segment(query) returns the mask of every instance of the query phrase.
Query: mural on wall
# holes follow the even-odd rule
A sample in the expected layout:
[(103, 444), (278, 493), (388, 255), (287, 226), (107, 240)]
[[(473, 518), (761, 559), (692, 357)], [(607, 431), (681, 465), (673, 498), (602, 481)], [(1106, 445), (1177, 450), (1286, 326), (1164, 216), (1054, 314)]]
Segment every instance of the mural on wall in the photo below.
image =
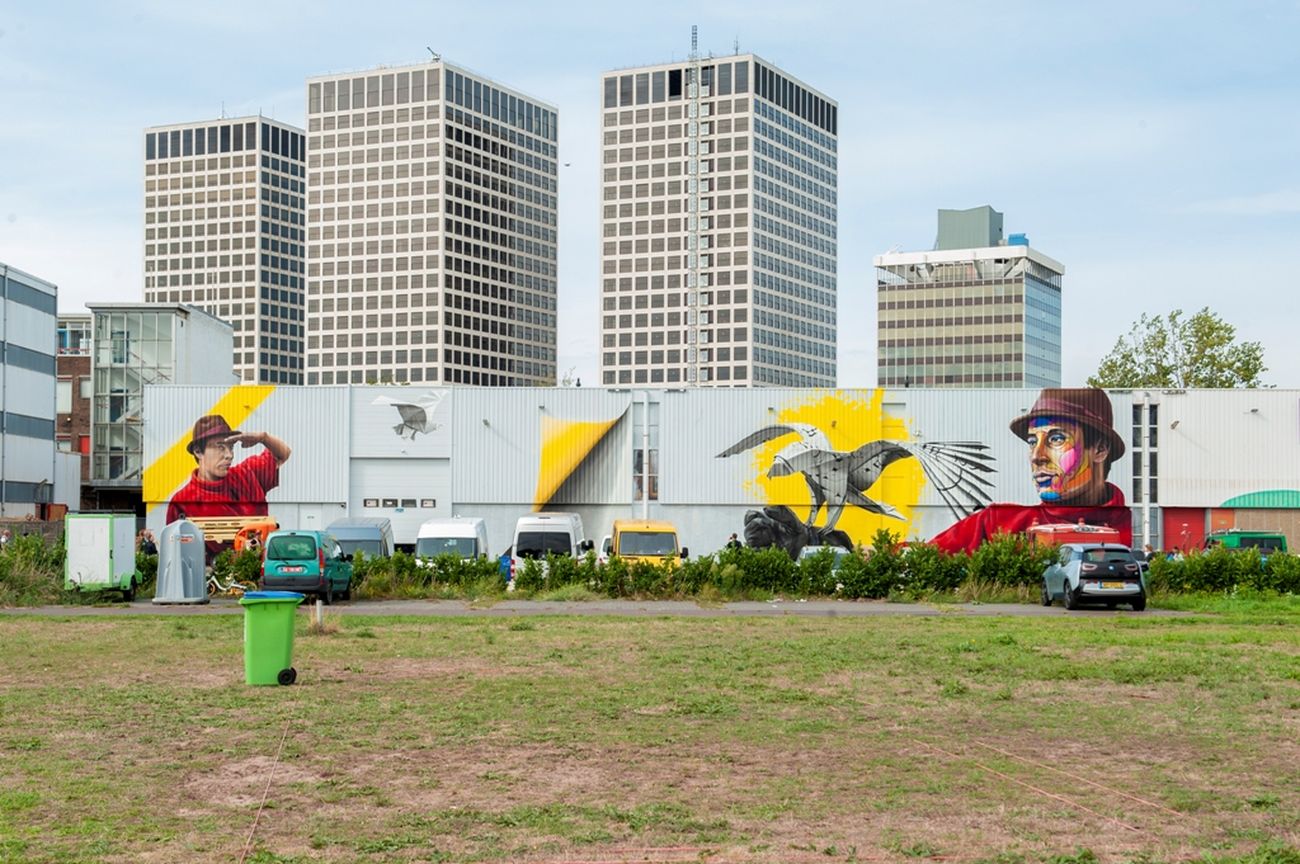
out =
[(401, 421), (392, 427), (397, 437), (412, 440), (419, 434), (429, 434), (443, 427), (433, 419), (436, 411), (447, 391), (429, 391), (413, 397), (396, 398), (382, 394), (373, 400), (372, 405), (387, 405), (395, 408)]
[(596, 420), (574, 420), (545, 415), (540, 420), (540, 447), (537, 485), (533, 496), (532, 511), (540, 511), (547, 506), (566, 483), (580, 479), (583, 472), (599, 473), (599, 469), (590, 463), (588, 458), (609, 433), (626, 415), (626, 408), (612, 418)]
[(1029, 412), (1010, 421), (1011, 433), (1027, 443), (1030, 475), (1040, 500), (1036, 505), (993, 504), (959, 521), (933, 538), (933, 542), (946, 551), (972, 551), (997, 533), (1022, 533), (1037, 525), (1069, 523), (1117, 529), (1122, 543), (1132, 543), (1132, 517), (1121, 489), (1107, 480), (1113, 463), (1125, 454), (1123, 438), (1115, 431), (1111, 399), (1104, 391), (1092, 388), (1051, 388), (1043, 389)]
[[(989, 503), (988, 488), (992, 485), (983, 475), (994, 471), (986, 446), (977, 442), (954, 442), (909, 444), (884, 440), (868, 441), (850, 451), (834, 449), (826, 432), (815, 425), (793, 423), (771, 426), (758, 430), (717, 455), (725, 458), (792, 435), (799, 436), (774, 455), (765, 476), (772, 478), (800, 475), (806, 483), (813, 501), (801, 523), (790, 508), (783, 505), (745, 513), (745, 541), (752, 546), (778, 545), (796, 556), (805, 545), (831, 545), (852, 549), (854, 544), (847, 533), (835, 527), (847, 506), (901, 521), (907, 518), (891, 504), (868, 496), (888, 467), (902, 459), (917, 459), (927, 480), (935, 485), (957, 519)], [(825, 518), (819, 526), (816, 519), (824, 508)]]
[(848, 548), (869, 543), (880, 527), (902, 537), (917, 538), (916, 512), (923, 497), (942, 506), (955, 522), (937, 533), (932, 541), (947, 551), (969, 551), (996, 534), (1022, 532), (1037, 524), (1079, 523), (1116, 528), (1126, 543), (1131, 541), (1131, 515), (1120, 488), (1107, 480), (1112, 464), (1124, 455), (1124, 440), (1115, 432), (1110, 398), (1100, 389), (1044, 389), (1026, 414), (1010, 416), (1009, 432), (1029, 446), (1029, 475), (1038, 498), (1036, 504), (992, 503), (997, 489), (1007, 487), (1007, 480), (998, 480), (994, 450), (1005, 451), (1008, 443), (971, 440), (915, 441), (909, 419), (892, 416), (883, 408), (884, 391), (819, 391), (775, 413), (775, 422), (757, 429), (717, 454), (719, 460), (751, 452), (755, 474), (753, 494), (766, 505), (746, 512), (743, 532), (748, 546), (779, 546), (794, 556), (806, 545), (832, 545)]

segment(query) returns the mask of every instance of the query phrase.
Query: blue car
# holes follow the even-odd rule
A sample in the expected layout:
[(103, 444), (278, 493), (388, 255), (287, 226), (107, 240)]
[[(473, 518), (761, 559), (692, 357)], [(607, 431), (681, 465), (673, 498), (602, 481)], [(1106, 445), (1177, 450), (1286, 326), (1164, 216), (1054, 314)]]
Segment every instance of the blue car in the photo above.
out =
[(1075, 609), (1086, 603), (1097, 603), (1113, 608), (1122, 603), (1130, 605), (1135, 612), (1146, 608), (1147, 590), (1146, 577), (1130, 548), (1120, 544), (1094, 544), (1072, 543), (1059, 546), (1057, 560), (1045, 569), (1041, 591), (1041, 603), (1048, 607), (1057, 599), (1061, 599), (1066, 609)]

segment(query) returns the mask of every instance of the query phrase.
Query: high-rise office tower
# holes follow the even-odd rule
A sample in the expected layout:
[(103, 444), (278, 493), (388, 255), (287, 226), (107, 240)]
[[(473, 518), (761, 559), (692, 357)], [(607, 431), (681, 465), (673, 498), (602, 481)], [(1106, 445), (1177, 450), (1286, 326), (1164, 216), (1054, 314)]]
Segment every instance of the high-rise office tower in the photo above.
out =
[(557, 113), (554, 107), (437, 58), (430, 63), (308, 78), (308, 384), (411, 382), (481, 385), (554, 385), (556, 377), (557, 225)]
[(832, 386), (836, 385), (837, 103), (755, 55), (734, 55), (608, 72), (603, 77), (602, 141), (601, 380), (603, 385)]
[(875, 256), (878, 297), (878, 384), (883, 387), (1045, 387), (1061, 385), (1061, 283), (1064, 265), (1031, 248), (1023, 233), (1003, 238), (1003, 214), (986, 206), (963, 211), (940, 210), (937, 242), (933, 251), (889, 253)]
[(145, 302), (195, 305), (234, 327), (233, 367), (243, 382), (304, 384), (305, 290), (306, 141), (302, 130), (261, 116), (152, 127), (145, 131)]

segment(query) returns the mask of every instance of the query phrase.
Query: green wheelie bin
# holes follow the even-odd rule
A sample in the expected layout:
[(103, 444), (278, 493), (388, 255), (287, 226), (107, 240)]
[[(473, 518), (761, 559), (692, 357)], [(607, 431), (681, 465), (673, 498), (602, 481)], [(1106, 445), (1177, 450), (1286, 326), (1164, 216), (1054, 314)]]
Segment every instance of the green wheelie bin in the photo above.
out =
[(303, 594), (285, 591), (257, 591), (245, 593), (239, 602), (245, 609), (244, 647), (246, 683), (250, 685), (290, 685), (296, 681), (296, 671), (292, 666), (295, 609), (305, 599)]

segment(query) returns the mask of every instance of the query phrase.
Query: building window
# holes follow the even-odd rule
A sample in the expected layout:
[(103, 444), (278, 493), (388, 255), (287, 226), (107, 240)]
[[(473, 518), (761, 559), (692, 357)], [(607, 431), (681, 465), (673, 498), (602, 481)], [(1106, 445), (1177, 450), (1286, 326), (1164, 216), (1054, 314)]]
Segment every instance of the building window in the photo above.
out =
[(649, 449), (648, 471), (643, 472), (645, 449), (638, 448), (633, 451), (633, 501), (643, 500), (643, 485), (648, 486), (649, 493), (648, 500), (658, 500), (658, 453), (656, 448)]

